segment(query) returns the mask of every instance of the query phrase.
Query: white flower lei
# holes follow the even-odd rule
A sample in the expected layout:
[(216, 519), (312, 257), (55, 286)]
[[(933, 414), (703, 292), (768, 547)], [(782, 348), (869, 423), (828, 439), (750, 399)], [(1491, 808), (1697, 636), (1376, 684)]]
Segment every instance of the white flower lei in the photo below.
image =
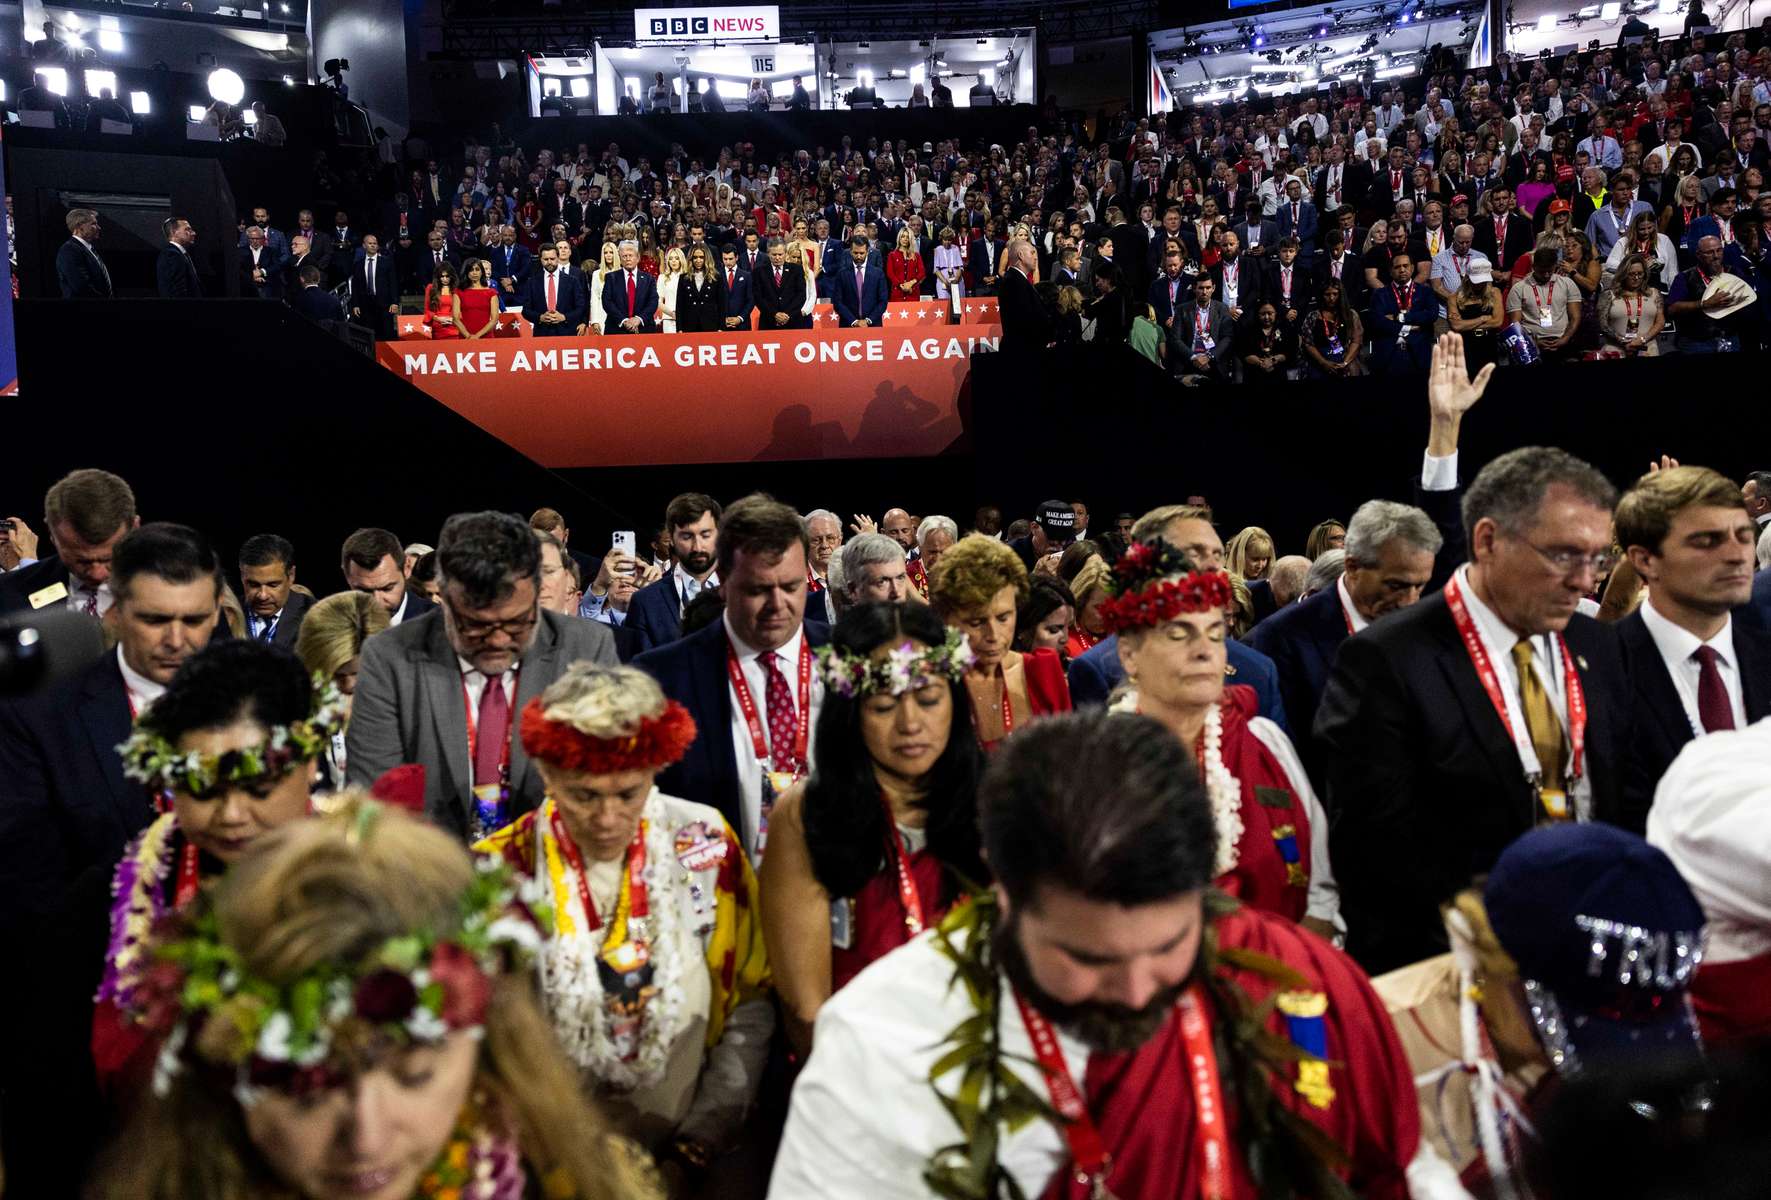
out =
[[(1203, 752), (1204, 782), (1211, 805), (1217, 841), (1213, 878), (1219, 878), (1235, 869), (1239, 862), (1239, 844), (1245, 830), (1240, 813), (1242, 794), (1240, 782), (1225, 764), (1222, 754), (1222, 718), (1220, 705), (1213, 705), (1208, 711), (1203, 732)], [(1138, 692), (1129, 688), (1112, 703), (1111, 711), (1135, 713), (1140, 712)]]
[[(642, 818), (647, 822), (645, 882), (648, 894), (647, 939), (655, 991), (643, 1016), (637, 1054), (628, 1062), (614, 1056), (606, 1029), (606, 1009), (597, 964), (611, 922), (606, 919), (593, 932), (571, 877), (574, 868), (561, 856), (566, 896), (554, 902), (578, 909), (575, 931), (566, 935), (557, 928), (538, 958), (539, 979), (556, 1034), (570, 1057), (598, 1084), (622, 1094), (658, 1083), (665, 1072), (673, 1043), (686, 1027), (682, 1003), (679, 899), (671, 885), (677, 868), (674, 834), (655, 789), (643, 808)], [(538, 843), (535, 869), (539, 884), (550, 885), (546, 846)], [(552, 841), (551, 825), (537, 813), (538, 842)]]

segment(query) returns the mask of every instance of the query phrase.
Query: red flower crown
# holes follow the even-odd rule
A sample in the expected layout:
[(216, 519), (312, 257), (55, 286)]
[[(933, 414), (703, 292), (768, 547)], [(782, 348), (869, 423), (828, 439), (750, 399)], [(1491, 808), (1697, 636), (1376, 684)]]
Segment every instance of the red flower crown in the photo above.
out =
[(566, 770), (605, 774), (664, 767), (680, 761), (697, 735), (696, 725), (685, 706), (669, 700), (662, 714), (642, 719), (633, 735), (605, 739), (588, 735), (567, 723), (546, 718), (540, 697), (530, 700), (522, 715), (522, 746), (531, 757)]
[(1104, 628), (1113, 635), (1138, 627), (1153, 627), (1184, 613), (1224, 612), (1232, 596), (1229, 578), (1222, 572), (1196, 571), (1187, 556), (1161, 539), (1131, 546), (1115, 565), (1109, 589), (1113, 597), (1100, 605), (1099, 616)]

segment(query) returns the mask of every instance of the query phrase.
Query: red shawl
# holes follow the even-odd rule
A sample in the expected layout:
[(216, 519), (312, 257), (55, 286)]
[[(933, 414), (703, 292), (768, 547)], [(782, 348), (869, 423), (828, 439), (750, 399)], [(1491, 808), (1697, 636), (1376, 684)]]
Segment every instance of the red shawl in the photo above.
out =
[[(1297, 1066), (1271, 1081), (1278, 1101), (1327, 1133), (1346, 1153), (1351, 1167), (1340, 1174), (1363, 1200), (1406, 1200), (1405, 1171), (1420, 1145), (1419, 1111), (1411, 1069), (1385, 1009), (1363, 972), (1341, 952), (1279, 917), (1241, 906), (1215, 922), (1220, 946), (1245, 948), (1286, 964), (1328, 998), (1324, 1022), (1332, 1099), (1320, 1109), (1289, 1087)], [(1201, 1188), (1194, 1100), (1184, 1059), (1178, 1019), (1173, 1013), (1157, 1035), (1135, 1053), (1091, 1056), (1084, 1079), (1087, 1104), (1113, 1160), (1107, 1186), (1120, 1200), (1195, 1200)], [(1259, 1200), (1238, 1135), (1243, 1118), (1235, 1102), (1227, 1103), (1233, 1200)], [(1237, 982), (1256, 1007), (1275, 990), (1267, 979), (1220, 963), (1219, 973)], [(1044, 1193), (1046, 1200), (1086, 1200), (1088, 1193), (1067, 1168), (1057, 1174)], [(1289, 1041), (1286, 1019), (1276, 1011), (1267, 1016), (1267, 1029)], [(1219, 1062), (1220, 1077), (1227, 1076), (1226, 1064)]]
[[(1243, 791), (1240, 814), (1243, 826), (1236, 867), (1215, 881), (1217, 887), (1250, 905), (1298, 921), (1306, 913), (1312, 832), (1306, 808), (1270, 749), (1250, 731), (1248, 722), (1257, 714), (1256, 692), (1244, 685), (1229, 685), (1223, 690), (1221, 751), (1226, 766), (1237, 778)], [(1288, 825), (1293, 830), (1290, 843), (1283, 845), (1276, 836)], [(1293, 854), (1302, 877), (1288, 871), (1287, 854)]]
[[(910, 936), (899, 892), (896, 868), (889, 862), (853, 897), (849, 948), (832, 946), (832, 993), (840, 990), (866, 966), (909, 940)], [(952, 905), (952, 897), (943, 897), (945, 874), (943, 863), (925, 848), (910, 855), (910, 868), (923, 909), (925, 926), (932, 926), (942, 919)]]

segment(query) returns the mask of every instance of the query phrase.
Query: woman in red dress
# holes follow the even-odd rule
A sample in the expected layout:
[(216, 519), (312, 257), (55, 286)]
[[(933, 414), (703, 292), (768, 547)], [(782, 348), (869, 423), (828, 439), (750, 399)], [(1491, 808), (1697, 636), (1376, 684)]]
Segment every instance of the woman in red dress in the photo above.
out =
[(518, 242), (533, 253), (537, 252), (546, 233), (541, 227), (542, 211), (532, 188), (525, 187), (521, 195), (521, 200), (516, 209), (516, 221)]
[(1061, 659), (1054, 649), (1038, 649), (1023, 653), (1013, 650), (1019, 605), (1026, 600), (1030, 588), (1028, 571), (1015, 551), (994, 539), (973, 533), (943, 553), (930, 580), (930, 603), (945, 622), (967, 636), (976, 660), (964, 679), (971, 703), (974, 731), (986, 752), (1033, 717), (1071, 710), (1071, 701)]
[(1138, 712), (1155, 719), (1195, 752), (1218, 830), (1216, 886), (1253, 907), (1280, 914), (1324, 936), (1333, 936), (1339, 920), (1338, 899), (1328, 861), (1325, 818), (1291, 741), (1275, 724), (1258, 716), (1254, 690), (1242, 685), (1225, 686), (1227, 611), (1232, 599), (1229, 577), (1221, 571), (1197, 571), (1183, 552), (1159, 540), (1129, 549), (1116, 566), (1101, 613), (1104, 629), (1118, 635), (1118, 650), (1129, 684), (1111, 705), (1115, 711)]
[(423, 319), (431, 334), (433, 340), (459, 339), (465, 335), (458, 283), (455, 270), (448, 262), (442, 262), (436, 267), (432, 282), (426, 285), (423, 301)]
[(899, 231), (895, 247), (887, 257), (887, 273), (890, 285), (889, 299), (894, 301), (915, 300), (920, 293), (924, 274), (924, 264), (909, 228), (905, 227)]
[(463, 266), (464, 283), (457, 295), (458, 309), (458, 327), (463, 337), (473, 340), (489, 336), (498, 325), (499, 307), (496, 289), (491, 286), (489, 265), (482, 259), (467, 259)]
[(785, 794), (771, 813), (768, 854), (759, 873), (763, 931), (773, 978), (794, 1047), (802, 1055), (810, 1051), (813, 1021), (824, 1002), (867, 965), (939, 921), (970, 886), (987, 879), (979, 856), (974, 794), (982, 756), (966, 728), (970, 706), (961, 679), (970, 654), (962, 638), (920, 603), (865, 604), (845, 614), (820, 662), (826, 696), (818, 721), (816, 771)]
[(661, 271), (661, 256), (656, 244), (652, 228), (649, 224), (642, 224), (639, 228), (638, 244), (639, 250), (638, 268), (657, 280)]

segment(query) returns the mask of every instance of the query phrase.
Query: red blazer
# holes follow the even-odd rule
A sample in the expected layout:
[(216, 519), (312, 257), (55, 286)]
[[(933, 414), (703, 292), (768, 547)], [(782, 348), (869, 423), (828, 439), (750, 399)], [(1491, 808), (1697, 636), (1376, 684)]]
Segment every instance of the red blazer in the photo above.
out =
[(919, 288), (924, 275), (923, 263), (919, 253), (913, 253), (907, 256), (898, 250), (892, 250), (888, 256), (887, 263), (887, 275), (891, 285), (890, 299), (903, 299), (906, 294), (903, 289), (905, 284), (912, 284)]

